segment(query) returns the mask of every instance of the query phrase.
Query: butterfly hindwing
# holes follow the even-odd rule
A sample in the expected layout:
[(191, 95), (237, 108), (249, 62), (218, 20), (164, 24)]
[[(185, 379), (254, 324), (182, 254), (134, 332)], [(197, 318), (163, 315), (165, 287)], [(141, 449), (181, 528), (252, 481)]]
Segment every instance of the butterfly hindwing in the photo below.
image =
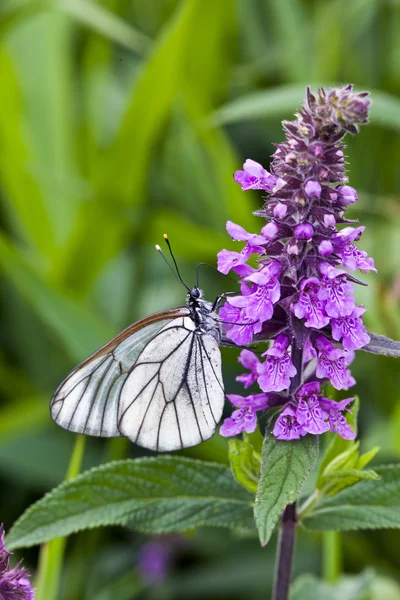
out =
[(187, 317), (173, 320), (162, 328), (144, 348), (138, 357), (122, 387), (119, 408), (118, 427), (121, 433), (140, 446), (159, 451), (170, 451), (195, 445), (211, 437), (222, 414), (224, 402), (224, 395), (221, 370), (221, 357), (218, 343), (211, 333), (198, 332), (191, 318)]
[(59, 386), (53, 396), (50, 404), (51, 416), (56, 423), (65, 429), (78, 433), (102, 437), (117, 437), (121, 435), (118, 426), (118, 408), (121, 390), (127, 376), (142, 350), (163, 327), (179, 314), (188, 314), (188, 310), (184, 308), (179, 308), (152, 316), (130, 327), (74, 369)]

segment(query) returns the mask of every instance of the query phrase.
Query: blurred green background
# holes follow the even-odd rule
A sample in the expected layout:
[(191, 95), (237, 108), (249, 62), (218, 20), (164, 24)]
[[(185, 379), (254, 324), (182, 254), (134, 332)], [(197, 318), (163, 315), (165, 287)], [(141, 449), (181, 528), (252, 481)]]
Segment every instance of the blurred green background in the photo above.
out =
[[(242, 193), (231, 176), (248, 156), (267, 166), (274, 142), (282, 141), (281, 118), (290, 119), (304, 98), (305, 86), (353, 83), (357, 90), (372, 90), (372, 120), (357, 137), (347, 139), (351, 183), (361, 197), (351, 214), (367, 227), (360, 246), (374, 256), (379, 275), (362, 276), (370, 287), (357, 289), (359, 301), (367, 305), (367, 328), (400, 340), (400, 1), (396, 0), (108, 0), (95, 2), (80, 0), (0, 0), (0, 270), (1, 274), (0, 429), (0, 520), (8, 528), (28, 505), (64, 478), (75, 437), (52, 424), (47, 410), (52, 391), (69, 369), (127, 325), (148, 313), (184, 303), (184, 292), (153, 248), (167, 231), (186, 282), (194, 284), (195, 264), (204, 261), (214, 265), (220, 248), (236, 248), (224, 232), (227, 218), (255, 232), (262, 224), (251, 213), (262, 204), (259, 193)], [(166, 581), (158, 587), (148, 586), (136, 569), (137, 553), (145, 537), (113, 529), (80, 534), (69, 539), (60, 600), (76, 600), (204, 598), (256, 599), (268, 597), (273, 571), (274, 542), (262, 551), (256, 539), (241, 539), (219, 530), (191, 533), (177, 549)], [(380, 444), (379, 463), (400, 460), (400, 375), (397, 361), (359, 353), (353, 368), (361, 401), (361, 437), (364, 445)], [(400, 574), (399, 536), (395, 531), (343, 534), (341, 544), (344, 571), (356, 573), (369, 566), (392, 578)], [(85, 468), (115, 458), (144, 454), (124, 441), (89, 440), (85, 449)], [(321, 572), (321, 537), (300, 532), (296, 556), (296, 572)], [(186, 454), (217, 461), (227, 461), (227, 441), (217, 436)], [(210, 299), (234, 285), (228, 279), (204, 268), (200, 281)], [(235, 350), (225, 349), (224, 365), (227, 390), (237, 389), (234, 379), (239, 372)], [(35, 571), (36, 549), (25, 552), (25, 564)]]

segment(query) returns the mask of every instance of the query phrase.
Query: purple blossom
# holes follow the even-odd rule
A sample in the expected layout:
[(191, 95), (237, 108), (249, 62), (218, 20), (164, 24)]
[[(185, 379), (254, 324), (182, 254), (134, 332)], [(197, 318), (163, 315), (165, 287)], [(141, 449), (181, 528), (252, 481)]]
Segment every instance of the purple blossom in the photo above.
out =
[(297, 302), (292, 304), (292, 309), (297, 318), (302, 319), (306, 317), (305, 326), (320, 329), (326, 326), (330, 322), (330, 318), (325, 314), (323, 303), (319, 298), (319, 294), (321, 287), (321, 283), (317, 278), (313, 277), (314, 278), (305, 279), (301, 282), (300, 287), (301, 291), (298, 298)]
[(256, 412), (260, 410), (266, 410), (269, 406), (269, 396), (266, 394), (257, 394), (244, 397), (232, 394), (227, 396), (231, 403), (240, 409), (233, 412), (231, 417), (225, 419), (220, 429), (220, 434), (225, 437), (233, 436), (243, 432), (251, 433), (255, 431), (257, 424), (257, 417)]
[(281, 413), (275, 423), (273, 431), (273, 435), (280, 440), (298, 440), (302, 436), (306, 434), (305, 430), (298, 420), (295, 411), (289, 404)]
[(330, 431), (338, 433), (342, 438), (350, 440), (355, 439), (356, 434), (352, 426), (348, 424), (342, 412), (342, 411), (347, 410), (347, 405), (352, 402), (355, 398), (350, 398), (337, 402), (323, 398), (321, 401), (321, 406), (328, 416), (328, 420)]
[(297, 402), (296, 417), (299, 424), (303, 426), (304, 431), (312, 434), (319, 435), (329, 430), (329, 425), (327, 421), (327, 415), (321, 407), (319, 395), (320, 395), (320, 386), (318, 382), (312, 382), (303, 385), (297, 392), (296, 395)]
[(348, 350), (356, 350), (369, 343), (370, 338), (362, 321), (361, 315), (367, 310), (362, 306), (356, 306), (350, 315), (336, 319), (332, 319), (332, 335), (334, 340), (339, 341), (341, 340), (344, 348)]
[(171, 554), (167, 545), (161, 541), (149, 541), (140, 548), (137, 559), (137, 564), (140, 575), (145, 580), (151, 585), (158, 585), (164, 581), (170, 569), (171, 559)]
[(318, 361), (316, 373), (317, 377), (322, 379), (327, 378), (337, 390), (345, 389), (348, 384), (349, 376), (349, 372), (347, 368), (346, 353), (345, 351), (336, 347), (332, 344), (324, 337), (321, 336), (316, 339), (316, 346), (318, 350)]
[(231, 305), (230, 303), (226, 302), (219, 311), (219, 316), (223, 323), (226, 329), (226, 334), (227, 338), (233, 341), (236, 345), (241, 346), (249, 345), (253, 341), (254, 328), (260, 324), (258, 322), (254, 323), (252, 319), (246, 317), (243, 311)]
[(255, 383), (258, 377), (258, 373), (257, 371), (260, 361), (257, 355), (253, 352), (245, 349), (241, 351), (238, 360), (243, 366), (251, 372), (245, 373), (236, 377), (236, 381), (243, 383), (244, 388), (246, 389)]
[(243, 165), (243, 170), (237, 170), (234, 176), (234, 180), (241, 186), (243, 191), (249, 190), (250, 189), (272, 191), (277, 182), (277, 178), (266, 170), (258, 163), (248, 158)]
[(13, 569), (9, 569), (9, 558), (12, 553), (5, 549), (4, 534), (4, 528), (0, 523), (0, 600), (34, 600), (34, 591), (30, 582), (27, 571), (18, 565)]
[(290, 378), (294, 376), (297, 372), (293, 364), (287, 348), (289, 344), (289, 338), (285, 335), (279, 335), (272, 347), (267, 350), (262, 356), (266, 357), (265, 361), (258, 366), (258, 383), (260, 387), (264, 392), (273, 391), (281, 391), (289, 388), (290, 384)]
[(321, 263), (320, 270), (324, 276), (322, 280), (322, 285), (318, 293), (319, 298), (324, 301), (324, 308), (327, 315), (331, 317), (335, 317), (346, 316), (352, 313), (355, 304), (355, 300), (353, 294), (354, 289), (353, 285), (347, 282), (346, 272), (342, 270), (337, 269), (326, 263)]

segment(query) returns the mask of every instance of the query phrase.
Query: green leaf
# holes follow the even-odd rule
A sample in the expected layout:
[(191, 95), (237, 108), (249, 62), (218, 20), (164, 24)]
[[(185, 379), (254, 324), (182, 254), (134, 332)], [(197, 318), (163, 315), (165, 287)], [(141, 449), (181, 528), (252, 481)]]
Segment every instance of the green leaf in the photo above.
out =
[(370, 339), (370, 343), (363, 347), (362, 350), (372, 353), (377, 354), (394, 357), (396, 358), (400, 356), (400, 342), (393, 340), (382, 335), (379, 335), (369, 332)]
[(111, 331), (91, 312), (64, 294), (53, 288), (45, 282), (41, 275), (5, 236), (0, 235), (0, 272), (4, 273), (21, 295), (32, 307), (43, 323), (56, 333), (66, 349), (74, 360), (81, 360), (111, 337)]
[(400, 528), (400, 465), (381, 466), (375, 469), (381, 481), (361, 481), (357, 485), (342, 491), (333, 498), (326, 498), (312, 511), (302, 521), (307, 528), (320, 531), (329, 530), (343, 531), (361, 529)]
[(253, 522), (251, 496), (234, 480), (229, 469), (222, 465), (174, 456), (161, 456), (156, 458), (147, 458), (114, 462), (93, 469), (68, 482), (63, 483), (27, 510), (15, 524), (8, 535), (7, 544), (10, 549), (43, 543), (56, 537), (66, 536), (79, 530), (109, 525), (124, 525), (145, 533), (160, 533), (184, 530), (205, 525), (241, 529), (253, 529)]
[(328, 488), (326, 492), (325, 492), (327, 496), (334, 496), (342, 490), (364, 480), (376, 480), (380, 479), (379, 475), (373, 470), (368, 470), (364, 471), (356, 469), (344, 469), (342, 470), (338, 470), (325, 476), (324, 479), (325, 484)]
[(356, 469), (363, 469), (375, 456), (379, 451), (381, 449), (377, 446), (375, 446), (369, 451), (361, 455), (356, 465)]
[(238, 482), (251, 492), (256, 493), (257, 491), (259, 477), (261, 464), (261, 455), (254, 451), (253, 447), (247, 443), (239, 439), (229, 439), (229, 458), (232, 470), (235, 477)]
[(257, 427), (255, 431), (251, 433), (248, 433), (244, 432), (243, 435), (243, 440), (249, 445), (258, 453), (261, 455), (262, 451), (262, 448), (264, 439), (258, 427)]
[(152, 40), (138, 30), (134, 28), (130, 24), (97, 3), (86, 0), (83, 2), (80, 0), (55, 0), (54, 5), (71, 16), (83, 25), (89, 27), (104, 36), (130, 50), (141, 53), (145, 53), (148, 49)]
[(267, 433), (264, 441), (262, 455), (262, 465), (254, 513), (261, 543), (262, 545), (266, 545), (270, 538), (281, 513), (287, 505), (292, 503), (297, 499), (305, 480), (315, 464), (318, 454), (318, 437), (310, 435), (305, 436), (299, 440), (289, 441), (278, 440), (271, 434)]

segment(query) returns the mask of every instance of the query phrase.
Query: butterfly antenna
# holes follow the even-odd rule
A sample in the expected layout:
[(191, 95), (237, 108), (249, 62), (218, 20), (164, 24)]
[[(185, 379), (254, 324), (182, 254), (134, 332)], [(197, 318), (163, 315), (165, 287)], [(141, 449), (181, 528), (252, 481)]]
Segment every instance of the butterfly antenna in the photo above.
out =
[(167, 235), (168, 234), (164, 234), (164, 238), (167, 244), (173, 260), (175, 267), (175, 271), (167, 259), (164, 253), (158, 244), (155, 247), (156, 249), (160, 254), (165, 262), (171, 270), (178, 281), (180, 281), (185, 288), (190, 292), (190, 288), (186, 285), (181, 276), (175, 259), (173, 254), (171, 248)]

